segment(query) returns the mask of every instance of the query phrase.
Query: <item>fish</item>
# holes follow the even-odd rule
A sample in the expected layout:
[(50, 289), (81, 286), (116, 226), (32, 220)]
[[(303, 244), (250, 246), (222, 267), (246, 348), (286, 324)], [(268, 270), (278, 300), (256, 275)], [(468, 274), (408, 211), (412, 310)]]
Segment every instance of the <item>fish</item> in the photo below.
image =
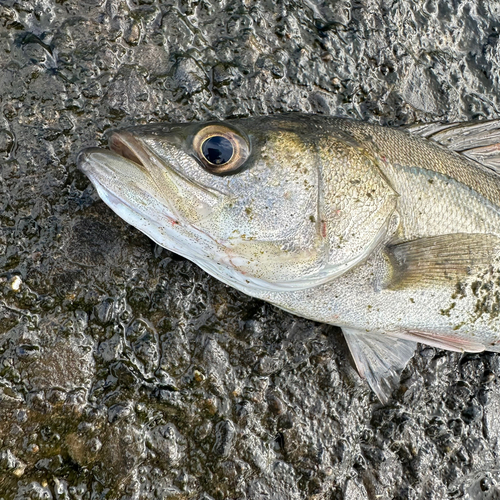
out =
[(109, 136), (109, 148), (85, 148), (77, 157), (78, 168), (87, 175), (102, 200), (124, 220), (141, 231), (159, 245), (186, 258), (223, 283), (301, 317), (341, 327), (358, 371), (383, 403), (387, 403), (400, 383), (400, 375), (420, 343), (457, 352), (500, 351), (500, 121), (435, 123), (393, 128), (341, 117), (294, 113), (199, 123), (155, 123), (113, 131)]

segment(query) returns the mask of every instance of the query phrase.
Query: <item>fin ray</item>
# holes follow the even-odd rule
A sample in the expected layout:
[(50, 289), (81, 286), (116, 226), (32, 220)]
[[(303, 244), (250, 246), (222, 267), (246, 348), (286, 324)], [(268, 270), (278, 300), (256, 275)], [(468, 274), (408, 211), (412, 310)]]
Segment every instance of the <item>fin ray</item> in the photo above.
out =
[(391, 264), (392, 276), (390, 276), (385, 286), (391, 289), (399, 289), (418, 284), (435, 284), (455, 282), (455, 283), (480, 270), (487, 269), (495, 260), (498, 256), (500, 251), (500, 240), (497, 236), (486, 234), (453, 233), (444, 235), (417, 239), (402, 243), (386, 246), (386, 254)]
[[(401, 332), (395, 335), (395, 337), (409, 340), (429, 345), (441, 349), (458, 352), (482, 352), (486, 349), (484, 344), (473, 340), (462, 337), (458, 335), (436, 333), (420, 331), (410, 331), (406, 332)], [(389, 336), (393, 334), (388, 334)]]
[(482, 122), (445, 124), (441, 123), (420, 124), (407, 127), (408, 131), (438, 143), (453, 151), (457, 152), (478, 163), (500, 175), (500, 120), (491, 120)]
[(341, 327), (361, 378), (365, 378), (382, 403), (387, 403), (394, 389), (398, 386), (400, 375), (409, 360), (413, 356), (416, 346), (416, 341), (392, 337), (378, 333), (360, 331), (352, 328)]

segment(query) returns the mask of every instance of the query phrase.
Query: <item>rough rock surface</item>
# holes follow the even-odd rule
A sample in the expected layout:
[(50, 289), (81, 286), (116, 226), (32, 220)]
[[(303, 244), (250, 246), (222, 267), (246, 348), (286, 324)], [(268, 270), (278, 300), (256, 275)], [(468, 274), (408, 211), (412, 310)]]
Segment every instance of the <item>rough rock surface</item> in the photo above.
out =
[(343, 115), (391, 125), (404, 125), (419, 121), (487, 119), (500, 116), (500, 3), (484, 0), (437, 1), (341, 0), (0, 0), (0, 498), (4, 500), (197, 499), (492, 499), (500, 496), (500, 355), (460, 355), (422, 346), (405, 371), (400, 389), (389, 404), (382, 407), (355, 371), (339, 329), (298, 318), (223, 286), (187, 261), (158, 247), (111, 212), (75, 166), (75, 156), (81, 147), (105, 143), (104, 134), (109, 128), (156, 121), (186, 121), (298, 111)]

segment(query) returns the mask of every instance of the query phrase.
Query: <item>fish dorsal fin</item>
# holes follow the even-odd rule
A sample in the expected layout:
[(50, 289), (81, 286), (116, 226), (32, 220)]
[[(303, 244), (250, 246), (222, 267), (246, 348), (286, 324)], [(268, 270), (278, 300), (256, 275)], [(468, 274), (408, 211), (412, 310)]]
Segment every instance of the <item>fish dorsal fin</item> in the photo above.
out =
[(421, 136), (445, 146), (451, 150), (462, 154), (471, 160), (475, 161), (500, 175), (500, 120), (493, 120), (489, 121), (468, 123), (455, 123), (449, 124), (437, 123), (413, 125), (406, 129), (410, 132)]
[(385, 284), (385, 288), (396, 289), (426, 285), (433, 285), (451, 282), (455, 284), (468, 277), (482, 270), (488, 269), (500, 253), (500, 240), (497, 236), (486, 234), (472, 234), (456, 233), (418, 239), (402, 243), (387, 246), (385, 252), (390, 262), (391, 274)]
[(343, 332), (359, 373), (361, 377), (365, 378), (382, 403), (387, 403), (393, 391), (399, 385), (400, 374), (414, 353), (416, 346), (415, 341), (387, 336), (379, 333), (362, 331), (351, 328), (343, 327)]

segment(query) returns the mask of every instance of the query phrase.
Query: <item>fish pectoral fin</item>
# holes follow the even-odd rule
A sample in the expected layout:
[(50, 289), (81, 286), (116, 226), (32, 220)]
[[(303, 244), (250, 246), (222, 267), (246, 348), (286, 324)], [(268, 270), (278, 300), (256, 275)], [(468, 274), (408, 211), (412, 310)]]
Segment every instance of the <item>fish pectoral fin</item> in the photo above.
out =
[(418, 239), (393, 245), (388, 245), (385, 250), (385, 254), (390, 263), (390, 272), (384, 284), (385, 288), (393, 289), (414, 288), (420, 286), (441, 284), (445, 283), (458, 286), (460, 281), (482, 270), (488, 269), (500, 253), (500, 239), (494, 235), (484, 234), (472, 234), (456, 233)]
[(390, 337), (386, 335), (343, 327), (343, 332), (361, 378), (365, 378), (382, 403), (386, 404), (394, 390), (399, 384), (400, 375), (409, 360), (413, 355), (416, 348), (416, 342), (405, 339)]
[(500, 174), (500, 120), (493, 120), (489, 121), (468, 123), (457, 123), (449, 124), (435, 123), (412, 126), (407, 128), (408, 131), (434, 141), (475, 161), (499, 174)]

